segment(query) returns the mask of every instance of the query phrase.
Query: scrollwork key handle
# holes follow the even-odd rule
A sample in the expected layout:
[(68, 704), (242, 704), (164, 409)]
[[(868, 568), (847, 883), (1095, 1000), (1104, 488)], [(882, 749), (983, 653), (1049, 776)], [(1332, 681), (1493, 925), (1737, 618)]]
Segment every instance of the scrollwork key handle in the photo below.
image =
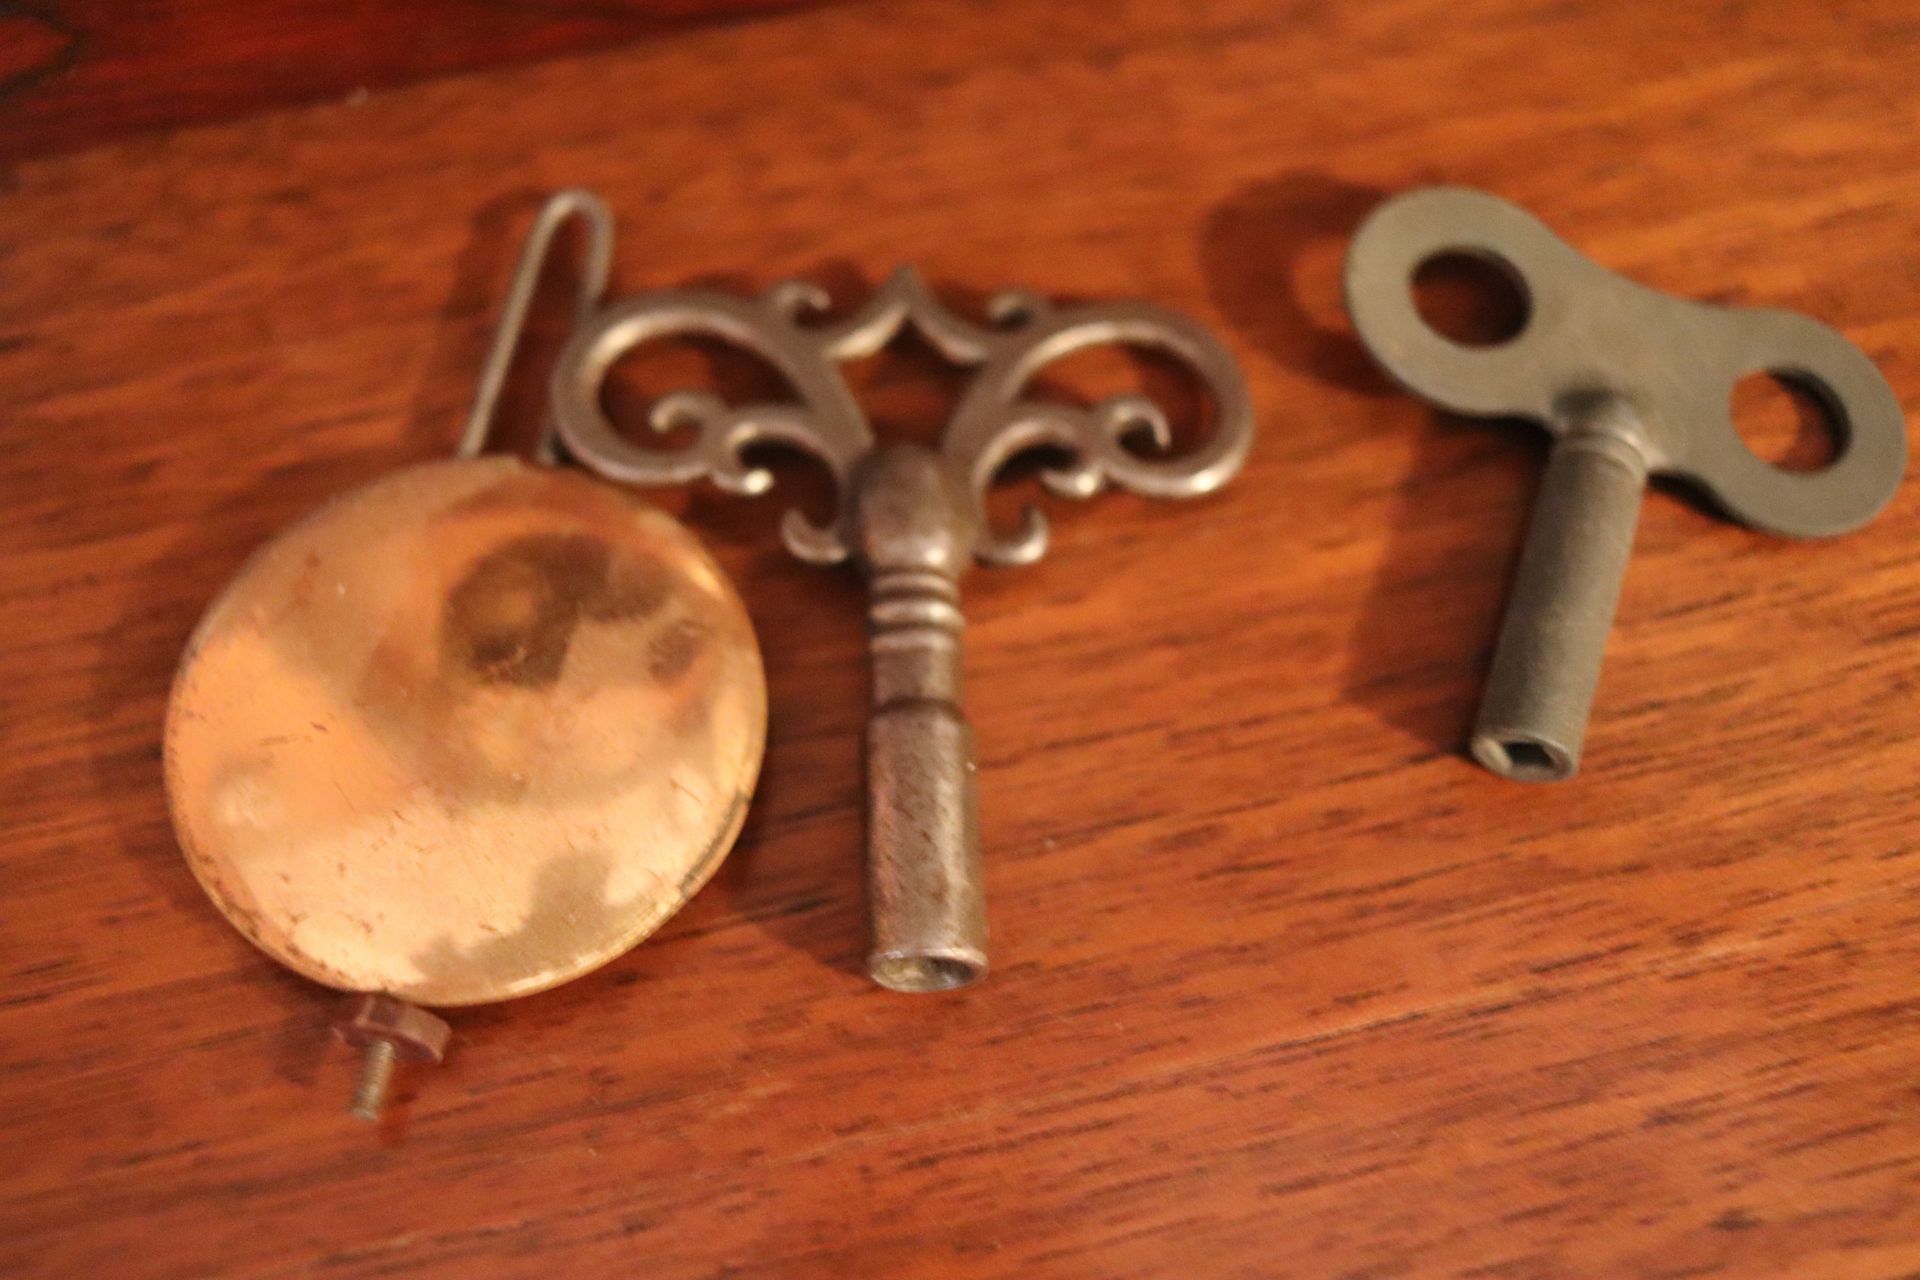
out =
[[(1212, 491), (1237, 472), (1251, 443), (1252, 413), (1245, 385), (1232, 359), (1207, 332), (1178, 315), (1139, 303), (1052, 307), (1019, 292), (995, 298), (985, 325), (958, 318), (933, 299), (915, 272), (901, 271), (856, 314), (838, 322), (821, 321), (827, 298), (808, 284), (782, 283), (756, 301), (706, 290), (656, 291), (610, 307), (576, 333), (556, 368), (551, 392), (558, 432), (575, 459), (608, 478), (646, 486), (705, 479), (733, 492), (763, 493), (772, 477), (741, 458), (746, 447), (767, 441), (796, 447), (823, 462), (836, 481), (840, 509), (824, 526), (789, 511), (782, 532), (792, 553), (819, 565), (853, 561), (867, 578), (873, 695), (867, 741), (869, 906), (874, 934), (868, 972), (882, 986), (905, 991), (944, 990), (976, 980), (986, 968), (986, 923), (971, 729), (961, 708), (960, 579), (969, 563), (1029, 564), (1046, 549), (1047, 522), (1031, 508), (1013, 532), (994, 531), (984, 513), (984, 493), (1002, 466), (1029, 449), (1050, 448), (1066, 459), (1041, 477), (1051, 492), (1084, 499), (1112, 484), (1152, 496), (1179, 497)], [(655, 402), (648, 424), (658, 432), (691, 427), (696, 438), (682, 449), (655, 449), (620, 436), (600, 405), (601, 384), (614, 361), (637, 345), (663, 337), (706, 337), (739, 347), (765, 360), (794, 390), (791, 401), (730, 406), (705, 393), (677, 392)], [(1197, 449), (1175, 456), (1168, 421), (1153, 401), (1127, 394), (1083, 408), (1031, 398), (1026, 391), (1040, 370), (1079, 349), (1112, 344), (1155, 350), (1188, 366), (1214, 401), (1214, 430)], [(906, 443), (878, 445), (838, 366), (878, 351), (910, 324), (949, 361), (975, 370), (937, 449)]]

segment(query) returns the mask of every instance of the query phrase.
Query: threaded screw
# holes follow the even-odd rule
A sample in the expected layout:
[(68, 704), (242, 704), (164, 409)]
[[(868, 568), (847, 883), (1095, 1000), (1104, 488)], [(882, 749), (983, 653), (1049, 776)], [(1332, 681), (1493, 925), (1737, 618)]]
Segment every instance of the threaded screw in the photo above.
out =
[(428, 1011), (386, 994), (357, 996), (347, 1016), (336, 1024), (336, 1032), (348, 1043), (361, 1049), (365, 1057), (349, 1111), (354, 1117), (369, 1123), (378, 1123), (388, 1097), (397, 1063), (403, 1060), (414, 1062), (440, 1062), (451, 1030), (446, 1022)]
[(367, 1044), (361, 1073), (350, 1108), (351, 1114), (362, 1121), (374, 1123), (379, 1120), (389, 1091), (398, 1055), (396, 1047), (392, 1041), (376, 1038)]

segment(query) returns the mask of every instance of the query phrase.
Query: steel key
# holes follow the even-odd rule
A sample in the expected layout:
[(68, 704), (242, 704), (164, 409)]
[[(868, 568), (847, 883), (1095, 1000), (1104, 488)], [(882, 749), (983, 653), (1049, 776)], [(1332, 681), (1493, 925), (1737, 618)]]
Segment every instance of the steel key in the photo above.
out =
[[(552, 398), (558, 431), (572, 457), (610, 480), (641, 485), (679, 484), (707, 477), (726, 490), (754, 495), (770, 488), (771, 474), (742, 460), (742, 450), (759, 442), (791, 445), (823, 461), (837, 483), (838, 514), (822, 527), (789, 510), (782, 534), (791, 553), (813, 564), (857, 563), (868, 581), (872, 700), (867, 743), (869, 905), (874, 939), (867, 968), (874, 981), (895, 990), (934, 992), (981, 977), (988, 959), (971, 730), (961, 709), (960, 576), (973, 559), (1003, 565), (1032, 563), (1046, 549), (1047, 522), (1031, 507), (1011, 533), (989, 527), (982, 500), (997, 472), (1017, 455), (1046, 447), (1066, 457), (1041, 477), (1054, 494), (1086, 499), (1109, 483), (1150, 496), (1178, 497), (1211, 492), (1238, 471), (1250, 444), (1253, 412), (1234, 359), (1204, 330), (1181, 316), (1142, 303), (1050, 306), (1022, 292), (994, 298), (984, 326), (953, 315), (932, 297), (917, 274), (903, 269), (854, 315), (829, 322), (826, 294), (811, 285), (787, 281), (756, 300), (708, 290), (657, 291), (611, 306), (574, 334), (553, 375)], [(612, 364), (639, 344), (675, 336), (715, 339), (757, 355), (787, 380), (793, 401), (732, 406), (704, 392), (679, 391), (656, 400), (647, 419), (656, 433), (691, 427), (697, 438), (678, 450), (648, 447), (619, 435), (600, 404), (600, 388)], [(1213, 399), (1213, 431), (1195, 450), (1174, 456), (1168, 419), (1150, 399), (1127, 393), (1083, 408), (1028, 397), (1027, 389), (1041, 369), (1076, 351), (1106, 343), (1157, 351), (1187, 365)], [(877, 443), (838, 366), (878, 352), (910, 324), (948, 361), (975, 370), (937, 447)]]
[[(1756, 527), (1797, 537), (1836, 534), (1865, 523), (1892, 498), (1906, 463), (1905, 423), (1896, 397), (1872, 361), (1835, 331), (1795, 312), (1725, 308), (1673, 298), (1620, 277), (1579, 254), (1523, 209), (1477, 190), (1434, 187), (1397, 196), (1374, 211), (1356, 234), (1344, 268), (1347, 305), (1361, 338), (1391, 377), (1415, 393), (1455, 413), (1536, 419), (1555, 436), (1471, 742), (1472, 755), (1497, 774), (1517, 780), (1557, 781), (1574, 775), (1648, 475), (1679, 476), (1704, 490), (1730, 515)], [(1825, 470), (1793, 473), (1761, 460), (1743, 444), (1729, 413), (1732, 388), (1743, 376), (1764, 370), (1812, 391), (1840, 429), (1841, 452)], [(1423, 263), (1460, 253), (1495, 266), (1519, 287), (1529, 310), (1523, 328), (1504, 344), (1476, 347), (1454, 342), (1428, 326), (1417, 311), (1411, 281)]]

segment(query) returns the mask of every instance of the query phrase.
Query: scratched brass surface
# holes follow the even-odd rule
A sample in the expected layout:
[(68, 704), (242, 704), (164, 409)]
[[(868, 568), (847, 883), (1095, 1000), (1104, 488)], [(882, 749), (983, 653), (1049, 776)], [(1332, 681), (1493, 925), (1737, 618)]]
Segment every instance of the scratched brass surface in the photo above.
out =
[(766, 694), (759, 650), (739, 597), (692, 535), (663, 513), (577, 474), (495, 458), (412, 467), (350, 493), (293, 527), (257, 553), (206, 615), (183, 657), (168, 712), (165, 767), (175, 826), (191, 867), (215, 903), (254, 943), (296, 971), (331, 986), (446, 1006), (499, 1000), (552, 987), (614, 958), (652, 931), (707, 879), (737, 835), (765, 745)]

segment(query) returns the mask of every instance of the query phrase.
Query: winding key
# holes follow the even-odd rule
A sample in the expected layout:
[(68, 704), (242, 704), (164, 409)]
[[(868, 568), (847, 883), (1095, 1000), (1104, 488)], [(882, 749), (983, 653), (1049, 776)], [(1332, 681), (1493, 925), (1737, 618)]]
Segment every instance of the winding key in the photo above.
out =
[[(1232, 358), (1207, 332), (1183, 317), (1142, 303), (1053, 307), (1020, 292), (995, 298), (984, 326), (955, 316), (932, 297), (917, 274), (903, 269), (853, 316), (827, 321), (825, 292), (802, 282), (781, 283), (757, 300), (706, 290), (652, 292), (609, 307), (574, 335), (553, 376), (554, 419), (571, 457), (607, 478), (639, 485), (679, 484), (707, 478), (733, 493), (763, 493), (772, 476), (742, 461), (742, 450), (758, 442), (791, 445), (818, 458), (832, 472), (840, 497), (838, 516), (821, 527), (790, 510), (783, 526), (784, 543), (800, 559), (825, 566), (853, 560), (868, 579), (872, 702), (867, 741), (869, 906), (873, 938), (867, 969), (876, 983), (899, 991), (935, 991), (967, 984), (985, 972), (986, 935), (971, 730), (961, 709), (959, 577), (974, 559), (1007, 566), (1035, 561), (1046, 549), (1047, 523), (1031, 507), (1013, 533), (990, 528), (982, 499), (995, 474), (1017, 455), (1043, 447), (1067, 456), (1042, 475), (1047, 488), (1064, 497), (1087, 498), (1111, 483), (1149, 496), (1180, 497), (1212, 491), (1238, 471), (1251, 441), (1252, 413), (1244, 382)], [(620, 436), (600, 405), (600, 388), (613, 362), (639, 344), (668, 337), (704, 337), (739, 347), (768, 362), (795, 392), (792, 402), (729, 406), (712, 395), (682, 390), (655, 401), (647, 423), (657, 433), (691, 427), (698, 438), (678, 450), (649, 447)], [(1109, 343), (1157, 351), (1186, 364), (1214, 400), (1214, 430), (1196, 450), (1175, 456), (1164, 412), (1143, 395), (1118, 395), (1085, 409), (1031, 398), (1025, 392), (1039, 370), (1074, 351)], [(877, 441), (837, 367), (881, 350), (909, 324), (950, 362), (976, 370), (936, 448)]]
[[(1897, 399), (1871, 360), (1834, 330), (1795, 312), (1725, 308), (1672, 298), (1615, 275), (1578, 253), (1522, 208), (1473, 189), (1433, 188), (1397, 196), (1372, 213), (1355, 236), (1346, 261), (1346, 301), (1361, 338), (1390, 375), (1413, 392), (1455, 413), (1536, 419), (1555, 436), (1471, 742), (1472, 755), (1493, 772), (1517, 780), (1557, 781), (1574, 775), (1646, 482), (1651, 474), (1673, 475), (1700, 487), (1734, 518), (1771, 532), (1804, 537), (1837, 534), (1866, 522), (1892, 498), (1906, 463), (1905, 423)], [(1764, 371), (1809, 390), (1831, 417), (1843, 441), (1838, 459), (1818, 472), (1788, 472), (1757, 457), (1741, 441), (1729, 413), (1732, 388), (1743, 376)], [(1470, 348), (1436, 333), (1418, 314), (1412, 292), (1414, 273), (1425, 263), (1453, 253), (1497, 267), (1520, 289), (1529, 309), (1524, 327), (1505, 344)]]

